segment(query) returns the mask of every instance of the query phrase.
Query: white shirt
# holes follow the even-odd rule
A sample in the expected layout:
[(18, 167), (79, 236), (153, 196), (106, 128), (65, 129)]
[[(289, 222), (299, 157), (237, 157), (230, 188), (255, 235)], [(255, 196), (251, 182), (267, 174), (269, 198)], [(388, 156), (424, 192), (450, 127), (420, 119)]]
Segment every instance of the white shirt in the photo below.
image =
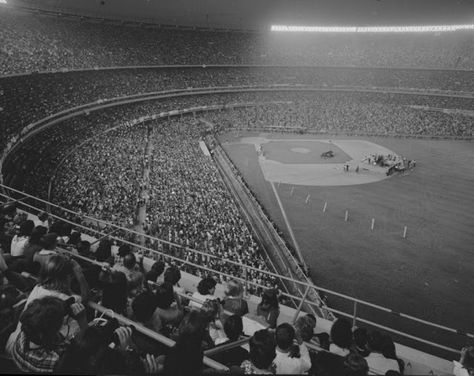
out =
[(375, 372), (378, 374), (386, 375), (384, 374), (389, 370), (394, 370), (400, 372), (399, 365), (397, 361), (392, 359), (385, 358), (382, 354), (372, 352), (365, 358), (368, 364), (370, 371)]
[(292, 358), (288, 356), (290, 354), (281, 352), (277, 347), (276, 350), (276, 356), (273, 361), (276, 367), (276, 374), (301, 374), (306, 373), (311, 367), (311, 362), (309, 352), (305, 344), (303, 344), (299, 346), (300, 348), (300, 358)]
[(218, 299), (218, 297), (213, 295), (202, 295), (197, 291), (192, 294), (192, 297), (202, 302), (200, 303), (198, 303), (194, 301), (190, 301), (190, 302), (189, 306), (192, 308), (201, 308), (203, 303), (207, 300), (213, 300)]
[(349, 349), (345, 349), (340, 347), (335, 344), (330, 344), (329, 350), (330, 352), (343, 357), (347, 356), (350, 352), (350, 350)]
[(28, 237), (26, 237), (15, 235), (12, 240), (11, 243), (11, 256), (14, 257), (18, 257), (23, 255), (24, 248), (26, 244), (28, 241)]
[(456, 376), (470, 376), (468, 370), (464, 368), (463, 368), (462, 364), (457, 361), (453, 361), (454, 368), (453, 369), (453, 375)]

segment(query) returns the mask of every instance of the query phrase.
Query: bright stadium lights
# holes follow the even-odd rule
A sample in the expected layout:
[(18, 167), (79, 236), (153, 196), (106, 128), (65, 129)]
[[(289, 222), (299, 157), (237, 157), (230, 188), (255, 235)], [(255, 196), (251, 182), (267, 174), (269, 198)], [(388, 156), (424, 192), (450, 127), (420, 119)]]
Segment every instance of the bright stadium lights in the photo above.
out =
[(0, 0), (0, 4), (7, 4), (7, 0)]
[(301, 26), (279, 25), (271, 25), (271, 31), (288, 32), (303, 32), (326, 33), (392, 33), (415, 32), (439, 32), (463, 30), (474, 30), (474, 24), (466, 25), (443, 25), (421, 26), (386, 26), (362, 27), (350, 26), (346, 27), (336, 26), (331, 27), (321, 26)]

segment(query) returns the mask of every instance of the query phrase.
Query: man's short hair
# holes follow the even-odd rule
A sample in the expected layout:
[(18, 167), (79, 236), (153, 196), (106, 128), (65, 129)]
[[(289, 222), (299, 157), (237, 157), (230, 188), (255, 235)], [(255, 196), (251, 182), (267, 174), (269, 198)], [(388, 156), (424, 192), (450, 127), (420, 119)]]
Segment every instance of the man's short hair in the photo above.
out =
[(293, 344), (293, 343), (295, 336), (295, 331), (293, 327), (289, 324), (287, 323), (283, 323), (278, 326), (275, 333), (276, 341), (277, 346), (283, 350), (286, 350), (290, 348)]
[(174, 285), (179, 282), (180, 278), (181, 280), (181, 275), (180, 271), (176, 266), (172, 265), (167, 268), (164, 275), (164, 281)]
[(233, 341), (237, 340), (242, 333), (243, 331), (243, 325), (242, 318), (238, 315), (232, 315), (227, 318), (224, 323), (224, 331), (227, 336), (229, 340)]
[(123, 264), (127, 269), (131, 269), (135, 266), (136, 262), (136, 259), (134, 254), (133, 253), (129, 253), (127, 254), (126, 254), (123, 260)]

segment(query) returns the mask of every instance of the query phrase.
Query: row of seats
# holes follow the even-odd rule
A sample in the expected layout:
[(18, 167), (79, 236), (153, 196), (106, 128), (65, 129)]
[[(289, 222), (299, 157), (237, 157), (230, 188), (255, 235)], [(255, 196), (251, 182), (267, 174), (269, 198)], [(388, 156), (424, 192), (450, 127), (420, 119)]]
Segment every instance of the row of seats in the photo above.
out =
[[(54, 222), (44, 213), (30, 222), (10, 204), (2, 206), (0, 254), (1, 286), (0, 311), (1, 317), (0, 340), (5, 352), (0, 359), (1, 371), (48, 372), (83, 374), (170, 374), (185, 375), (205, 372), (210, 367), (215, 371), (234, 374), (260, 373), (328, 375), (401, 375), (404, 370), (404, 362), (398, 358), (393, 342), (387, 334), (353, 327), (348, 320), (340, 318), (335, 321), (329, 333), (315, 333), (317, 317), (301, 313), (293, 323), (280, 322), (279, 290), (267, 289), (255, 310), (247, 303), (241, 284), (233, 279), (226, 283), (225, 298), (219, 299), (215, 294), (216, 281), (211, 276), (203, 276), (194, 292), (185, 291), (180, 285), (180, 267), (163, 259), (155, 262), (149, 270), (143, 269), (143, 259), (133, 253), (131, 248), (122, 244), (115, 253), (87, 241), (67, 223)], [(473, 371), (474, 347), (463, 349), (460, 361), (455, 363), (455, 375)]]

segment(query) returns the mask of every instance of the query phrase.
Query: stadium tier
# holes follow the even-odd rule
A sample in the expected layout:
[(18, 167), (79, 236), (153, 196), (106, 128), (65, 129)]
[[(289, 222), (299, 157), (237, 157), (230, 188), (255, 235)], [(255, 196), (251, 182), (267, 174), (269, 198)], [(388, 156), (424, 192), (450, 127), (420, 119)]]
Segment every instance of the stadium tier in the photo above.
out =
[(474, 113), (473, 30), (418, 33), (369, 33), (279, 34), (222, 30), (190, 30), (96, 19), (0, 4), (0, 372), (112, 374), (189, 374), (206, 372), (332, 375), (473, 374), (474, 358), (471, 293), (472, 195)]

